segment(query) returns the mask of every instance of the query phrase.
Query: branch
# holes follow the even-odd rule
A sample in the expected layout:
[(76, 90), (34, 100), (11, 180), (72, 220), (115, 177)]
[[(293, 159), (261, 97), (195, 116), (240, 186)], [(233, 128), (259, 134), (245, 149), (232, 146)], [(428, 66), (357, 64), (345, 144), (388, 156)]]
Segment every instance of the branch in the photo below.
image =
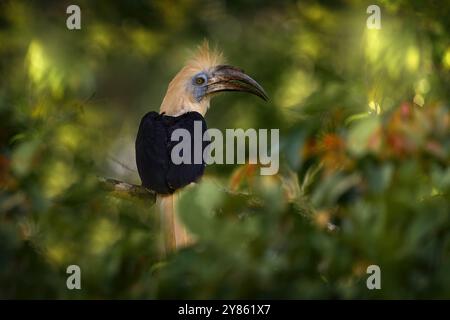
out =
[(146, 200), (150, 200), (153, 204), (156, 200), (156, 192), (152, 190), (146, 188), (142, 186), (131, 184), (121, 181), (115, 179), (99, 177), (100, 182), (103, 188), (108, 191), (112, 191), (116, 195), (119, 197), (125, 198), (130, 196), (135, 197)]
[(131, 168), (120, 161), (114, 157), (110, 155), (108, 155), (108, 157), (109, 159), (123, 168), (132, 172), (137, 172), (136, 170)]

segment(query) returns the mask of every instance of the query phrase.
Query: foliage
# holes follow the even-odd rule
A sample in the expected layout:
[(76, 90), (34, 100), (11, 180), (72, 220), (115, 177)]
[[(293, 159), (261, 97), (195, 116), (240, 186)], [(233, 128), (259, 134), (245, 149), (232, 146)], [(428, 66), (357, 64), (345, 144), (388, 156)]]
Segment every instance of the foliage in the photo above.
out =
[[(0, 10), (0, 298), (448, 298), (450, 294), (450, 202), (449, 136), (450, 4), (416, 1), (381, 1), (382, 30), (366, 29), (366, 1), (340, 1), (338, 6), (322, 1), (250, 1), (232, 2), (206, 1), (177, 1), (176, 5), (160, 1), (106, 2), (78, 1), (82, 11), (82, 31), (69, 31), (65, 26), (67, 1), (2, 1)], [(252, 165), (214, 165), (207, 167), (205, 179), (181, 192), (179, 203), (181, 218), (198, 239), (194, 245), (161, 259), (158, 250), (159, 229), (156, 210), (147, 200), (117, 197), (102, 189), (97, 176), (110, 177), (139, 184), (134, 162), (134, 140), (140, 119), (147, 111), (158, 109), (169, 80), (182, 65), (189, 48), (194, 48), (205, 37), (220, 47), (231, 64), (241, 66), (264, 86), (271, 98), (269, 105), (240, 93), (216, 97), (206, 119), (210, 128), (280, 128), (282, 165), (278, 176), (260, 176)], [(66, 289), (66, 267), (72, 263), (82, 267), (82, 291)], [(366, 267), (372, 263), (381, 266), (383, 290), (366, 289)]]

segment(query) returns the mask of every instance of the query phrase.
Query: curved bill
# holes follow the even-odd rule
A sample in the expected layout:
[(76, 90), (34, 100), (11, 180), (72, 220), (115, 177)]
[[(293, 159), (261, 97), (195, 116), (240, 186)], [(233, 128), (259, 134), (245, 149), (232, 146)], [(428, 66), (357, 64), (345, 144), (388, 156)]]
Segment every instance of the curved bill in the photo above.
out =
[(240, 69), (232, 66), (226, 65), (220, 65), (213, 70), (212, 75), (208, 81), (206, 93), (208, 94), (225, 91), (239, 91), (251, 93), (258, 96), (264, 100), (268, 102), (268, 97), (261, 85), (259, 85), (256, 81), (246, 74)]

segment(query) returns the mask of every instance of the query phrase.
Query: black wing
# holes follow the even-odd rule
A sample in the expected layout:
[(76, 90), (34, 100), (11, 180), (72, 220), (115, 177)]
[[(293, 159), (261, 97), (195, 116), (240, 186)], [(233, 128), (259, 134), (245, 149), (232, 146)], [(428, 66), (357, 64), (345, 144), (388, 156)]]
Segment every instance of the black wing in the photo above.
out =
[(151, 189), (159, 193), (171, 193), (166, 181), (166, 174), (168, 170), (169, 162), (169, 154), (167, 148), (168, 144), (167, 131), (162, 120), (162, 116), (155, 112), (149, 112), (142, 118), (136, 140), (135, 144), (136, 158), (136, 162), (138, 170), (143, 186)]
[[(207, 128), (204, 118), (198, 112), (189, 112), (177, 117), (161, 115), (155, 112), (149, 112), (142, 118), (136, 140), (136, 160), (138, 171), (144, 187), (151, 189), (161, 194), (168, 194), (172, 193), (176, 190), (196, 181), (203, 175), (205, 164), (201, 156), (201, 163), (194, 164), (194, 138), (202, 140), (202, 137)], [(177, 165), (172, 162), (171, 157), (172, 148), (179, 142), (174, 142), (170, 140), (173, 131), (180, 128), (186, 129), (191, 134), (191, 159), (190, 164), (183, 163)], [(201, 136), (194, 136), (194, 124), (197, 120), (201, 125)], [(203, 151), (209, 142), (201, 141), (201, 151), (203, 156)]]

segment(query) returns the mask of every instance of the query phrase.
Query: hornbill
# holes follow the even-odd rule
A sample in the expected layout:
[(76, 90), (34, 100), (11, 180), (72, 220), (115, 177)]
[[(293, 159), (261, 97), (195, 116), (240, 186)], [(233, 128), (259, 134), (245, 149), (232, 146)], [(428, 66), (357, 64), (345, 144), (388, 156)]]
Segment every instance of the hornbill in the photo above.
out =
[[(174, 164), (171, 158), (171, 151), (175, 144), (171, 139), (172, 132), (179, 128), (187, 129), (193, 137), (194, 127), (194, 121), (201, 121), (203, 133), (207, 130), (204, 117), (209, 107), (211, 97), (220, 92), (227, 91), (239, 91), (251, 93), (267, 101), (267, 96), (263, 88), (242, 70), (232, 66), (223, 64), (221, 54), (214, 50), (210, 50), (206, 41), (169, 84), (167, 91), (160, 107), (160, 113), (152, 111), (145, 114), (140, 123), (135, 145), (137, 166), (143, 187), (153, 190), (158, 194), (157, 199), (164, 238), (164, 250), (168, 251), (178, 247), (186, 245), (189, 241), (187, 232), (179, 222), (174, 209), (174, 194), (176, 190), (198, 180), (204, 173), (205, 163), (203, 159), (201, 163), (194, 163), (194, 152), (191, 152), (191, 163)], [(206, 148), (206, 143), (202, 141), (202, 149)]]

